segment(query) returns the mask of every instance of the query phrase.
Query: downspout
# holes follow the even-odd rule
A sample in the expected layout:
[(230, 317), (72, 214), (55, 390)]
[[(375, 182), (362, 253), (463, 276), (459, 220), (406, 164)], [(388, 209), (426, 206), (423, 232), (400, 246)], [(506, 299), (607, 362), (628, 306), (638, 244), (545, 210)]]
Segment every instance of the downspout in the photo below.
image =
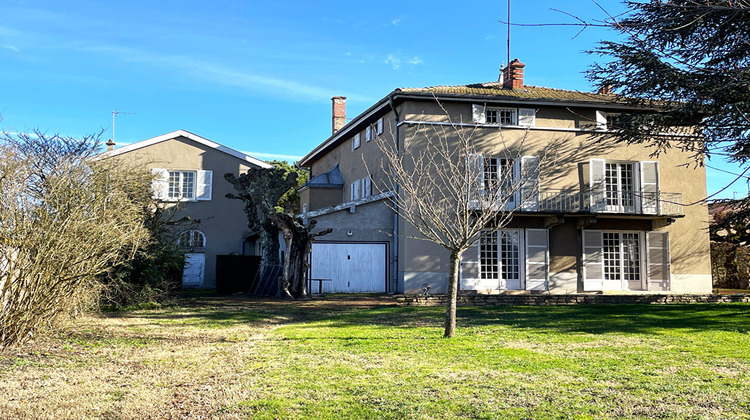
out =
[[(398, 185), (396, 180), (394, 178), (393, 189), (393, 194), (392, 199), (394, 212), (393, 243), (393, 279), (396, 285), (395, 289), (391, 290), (390, 293), (396, 293), (398, 288), (398, 267), (399, 263), (398, 259), (399, 245), (399, 231), (398, 227), (399, 219), (399, 211), (397, 197)], [(394, 141), (396, 154), (398, 155), (399, 151), (399, 122), (400, 118), (397, 110), (394, 104), (393, 97), (393, 92), (389, 96), (389, 103), (394, 114)]]

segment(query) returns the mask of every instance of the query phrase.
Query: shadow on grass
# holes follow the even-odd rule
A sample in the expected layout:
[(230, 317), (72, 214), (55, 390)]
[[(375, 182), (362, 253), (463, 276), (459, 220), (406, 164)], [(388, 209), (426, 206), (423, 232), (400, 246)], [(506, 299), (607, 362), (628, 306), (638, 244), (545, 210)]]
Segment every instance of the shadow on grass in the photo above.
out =
[[(458, 307), (458, 327), (503, 326), (542, 332), (546, 331), (560, 333), (571, 332), (601, 334), (613, 332), (628, 333), (650, 333), (672, 329), (701, 331), (712, 330), (750, 332), (750, 304), (690, 304), (658, 305), (627, 304), (623, 305), (521, 306)], [(264, 324), (321, 322), (330, 327), (371, 326), (387, 328), (441, 327), (444, 319), (444, 307), (413, 307), (385, 306), (354, 307), (324, 300), (290, 302), (277, 300), (230, 297), (192, 298), (187, 305), (163, 310), (104, 314), (108, 317), (139, 318), (161, 325), (178, 327), (185, 324), (207, 328), (228, 327), (244, 324)]]

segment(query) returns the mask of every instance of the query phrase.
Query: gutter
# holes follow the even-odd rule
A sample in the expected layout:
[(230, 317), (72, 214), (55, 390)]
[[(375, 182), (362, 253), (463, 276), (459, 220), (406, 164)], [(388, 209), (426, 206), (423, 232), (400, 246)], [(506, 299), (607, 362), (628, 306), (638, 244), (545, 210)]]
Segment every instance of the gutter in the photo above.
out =
[[(394, 237), (393, 256), (393, 279), (396, 284), (396, 290), (392, 290), (391, 293), (396, 293), (398, 288), (398, 269), (399, 233), (398, 224), (399, 220), (398, 193), (398, 185), (395, 179), (394, 179), (392, 200), (394, 212), (394, 227), (393, 233)], [(396, 153), (398, 156), (399, 148), (399, 141), (400, 117), (393, 100), (394, 94), (395, 92), (388, 95), (388, 101), (394, 115), (394, 141)]]

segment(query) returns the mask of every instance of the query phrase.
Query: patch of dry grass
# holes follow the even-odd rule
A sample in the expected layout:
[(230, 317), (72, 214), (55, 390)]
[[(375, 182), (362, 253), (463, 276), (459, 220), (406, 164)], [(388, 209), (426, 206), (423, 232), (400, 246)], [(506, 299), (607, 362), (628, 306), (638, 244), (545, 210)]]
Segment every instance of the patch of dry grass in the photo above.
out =
[(323, 301), (286, 302), (236, 298), (194, 298), (170, 308), (86, 316), (73, 322), (65, 332), (0, 353), (0, 418), (290, 418), (399, 418), (410, 416), (421, 418), (465, 417), (470, 418), (690, 418), (743, 417), (750, 406), (750, 357), (745, 354), (750, 342), (748, 337), (750, 305), (687, 305), (667, 311), (649, 306), (530, 308), (460, 308), (458, 337), (451, 340), (440, 339), (442, 308), (404, 308), (382, 305), (390, 299), (333, 299)]

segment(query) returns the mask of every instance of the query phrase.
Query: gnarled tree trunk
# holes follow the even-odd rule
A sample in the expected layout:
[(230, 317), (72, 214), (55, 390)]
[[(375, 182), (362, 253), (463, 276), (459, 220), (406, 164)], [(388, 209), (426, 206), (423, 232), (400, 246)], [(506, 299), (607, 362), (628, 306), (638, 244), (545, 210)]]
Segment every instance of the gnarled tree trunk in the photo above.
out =
[(309, 265), (307, 261), (307, 257), (311, 250), (312, 243), (316, 237), (325, 235), (333, 231), (330, 228), (320, 232), (313, 234), (311, 232), (317, 221), (310, 221), (307, 226), (303, 225), (301, 219), (295, 219), (292, 215), (281, 213), (276, 214), (277, 225), (282, 229), (287, 246), (285, 256), (284, 272), (282, 282), (282, 296), (293, 299), (303, 299), (308, 297), (306, 286), (306, 276)]

